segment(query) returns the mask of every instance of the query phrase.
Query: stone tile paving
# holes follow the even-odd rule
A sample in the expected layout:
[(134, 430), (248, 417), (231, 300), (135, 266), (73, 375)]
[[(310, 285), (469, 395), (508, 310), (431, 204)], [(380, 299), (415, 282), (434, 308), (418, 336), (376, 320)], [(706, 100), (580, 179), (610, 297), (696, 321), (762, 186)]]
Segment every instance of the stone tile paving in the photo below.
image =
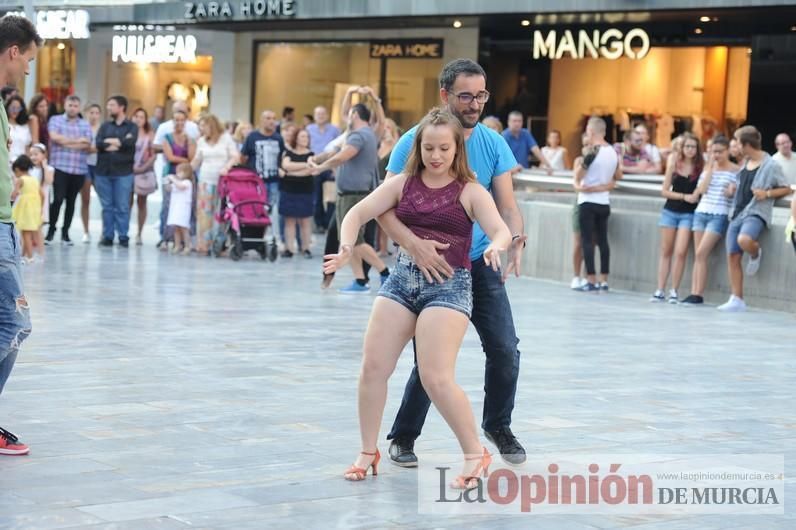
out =
[[(635, 529), (796, 528), (794, 515), (774, 516), (533, 515), (458, 517), (432, 517), (418, 513), (415, 471), (383, 465), (380, 476), (361, 485), (344, 482), (340, 475), (359, 449), (355, 401), (360, 344), (373, 296), (344, 296), (319, 290), (320, 258), (266, 263), (250, 258), (236, 264), (227, 259), (172, 257), (151, 247), (103, 250), (90, 246), (52, 247), (46, 264), (25, 270), (35, 326), (0, 402), (0, 422), (33, 447), (28, 457), (0, 457), (0, 529), (95, 528), (99, 529), (424, 528), (631, 528)], [(713, 309), (648, 304), (645, 297), (615, 292), (593, 296), (571, 292), (564, 285), (522, 278), (509, 283), (522, 354), (522, 366), (513, 427), (531, 454), (648, 453), (773, 453), (796, 456), (794, 315), (766, 311), (724, 316)], [(475, 332), (469, 330), (459, 359), (458, 376), (480, 418), (484, 359)], [(433, 408), (416, 451), (457, 453), (456, 442)], [(411, 366), (411, 351), (403, 355), (391, 385), (383, 432), (388, 431)], [(786, 482), (786, 494), (794, 494), (793, 481)], [(351, 278), (345, 272), (336, 284), (342, 285)]]

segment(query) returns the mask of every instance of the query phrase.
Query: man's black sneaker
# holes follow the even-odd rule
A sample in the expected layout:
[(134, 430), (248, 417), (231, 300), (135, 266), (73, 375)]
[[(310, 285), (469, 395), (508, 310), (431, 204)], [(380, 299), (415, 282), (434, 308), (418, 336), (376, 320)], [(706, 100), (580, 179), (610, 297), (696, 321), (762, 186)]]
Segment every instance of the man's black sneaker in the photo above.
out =
[(120, 247), (124, 248), (128, 248), (129, 246), (129, 239), (120, 239), (119, 242)]
[(73, 246), (74, 244), (71, 240), (68, 235), (64, 234), (61, 240), (63, 245), (68, 246)]
[(704, 303), (704, 300), (702, 296), (691, 294), (693, 295), (690, 295), (680, 302), (681, 304), (692, 305), (699, 305)]
[(391, 441), (389, 449), (389, 454), (391, 462), (394, 464), (401, 467), (417, 467), (418, 461), (413, 449), (414, 445), (414, 440), (406, 438), (396, 438)]
[(112, 247), (113, 245), (113, 241), (109, 239), (105, 238), (104, 238), (99, 241), (98, 245), (101, 247)]
[(496, 431), (484, 431), (486, 438), (497, 447), (504, 461), (511, 465), (522, 465), (526, 460), (526, 454), (524, 449), (512, 432), (509, 427), (504, 427)]

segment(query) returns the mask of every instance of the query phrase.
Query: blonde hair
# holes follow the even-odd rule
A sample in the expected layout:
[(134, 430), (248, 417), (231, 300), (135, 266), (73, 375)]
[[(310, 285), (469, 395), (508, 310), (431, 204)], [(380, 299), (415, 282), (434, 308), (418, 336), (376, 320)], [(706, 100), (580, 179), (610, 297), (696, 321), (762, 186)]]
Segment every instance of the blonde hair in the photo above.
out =
[(242, 143), (246, 140), (243, 134), (244, 129), (247, 127), (251, 130), (253, 127), (251, 123), (247, 122), (239, 122), (235, 128), (233, 135), (233, 139), (238, 143)]
[(497, 117), (493, 116), (486, 116), (481, 123), (501, 134), (503, 130), (503, 126), (501, 122)]
[(224, 130), (219, 119), (215, 115), (211, 114), (203, 114), (199, 120), (200, 124), (203, 122), (209, 126), (210, 130), (210, 136), (208, 139), (212, 142), (216, 142), (220, 137), (223, 134)]
[(386, 125), (390, 125), (392, 129), (393, 133), (393, 139), (392, 137), (393, 142), (397, 142), (400, 136), (400, 130), (397, 124), (393, 119), (389, 118), (385, 118), (384, 123), (385, 125), (384, 130), (387, 131)]
[(404, 172), (411, 178), (418, 176), (425, 167), (422, 158), (422, 140), (425, 129), (432, 126), (447, 126), (452, 130), (456, 147), (451, 169), (455, 179), (461, 183), (475, 182), (476, 178), (469, 166), (465, 149), (464, 136), (464, 130), (459, 120), (448, 111), (442, 108), (436, 107), (431, 110), (419, 123), (416, 130), (411, 152), (404, 168)]
[(184, 162), (179, 164), (178, 164), (175, 171), (177, 176), (182, 178), (184, 180), (193, 180), (193, 169), (190, 163)]

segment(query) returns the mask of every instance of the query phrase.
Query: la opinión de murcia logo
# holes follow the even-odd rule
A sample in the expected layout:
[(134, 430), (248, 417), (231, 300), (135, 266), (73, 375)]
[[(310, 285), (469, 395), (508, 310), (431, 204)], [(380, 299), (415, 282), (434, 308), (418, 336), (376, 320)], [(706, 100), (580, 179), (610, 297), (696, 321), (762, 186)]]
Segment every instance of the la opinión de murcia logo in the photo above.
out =
[(467, 491), (452, 491), (448, 489), (450, 467), (437, 466), (439, 485), (438, 495), (434, 503), (494, 504), (500, 507), (519, 503), (521, 512), (530, 513), (535, 505), (660, 505), (779, 505), (780, 501), (773, 487), (677, 487), (656, 487), (652, 476), (646, 474), (625, 476), (618, 473), (622, 464), (611, 464), (607, 475), (601, 476), (599, 464), (588, 465), (588, 474), (558, 474), (560, 467), (554, 463), (547, 467), (548, 475), (535, 474), (525, 475), (510, 469), (501, 469), (491, 472), (486, 478), (478, 478), (478, 487)]

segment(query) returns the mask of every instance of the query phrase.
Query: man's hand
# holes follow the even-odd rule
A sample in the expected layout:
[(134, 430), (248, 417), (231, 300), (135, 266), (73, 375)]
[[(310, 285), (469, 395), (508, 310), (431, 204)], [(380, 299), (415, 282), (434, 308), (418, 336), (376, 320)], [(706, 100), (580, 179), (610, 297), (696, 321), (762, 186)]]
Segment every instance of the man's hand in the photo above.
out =
[(685, 194), (683, 198), (685, 202), (686, 202), (690, 204), (697, 204), (699, 201), (699, 196), (696, 192), (691, 194)]
[(513, 271), (516, 277), (519, 277), (521, 268), (522, 255), (527, 239), (527, 235), (521, 235), (514, 239), (508, 249), (507, 265), (502, 276), (502, 281), (505, 282)]
[(753, 189), (752, 191), (755, 199), (758, 201), (763, 201), (768, 199), (769, 198), (767, 195), (767, 190), (757, 189)]
[(735, 183), (731, 183), (729, 184), (728, 184), (725, 190), (725, 196), (729, 198), (735, 197), (734, 196), (736, 192), (737, 188), (737, 187)]
[(453, 277), (454, 273), (453, 269), (439, 252), (448, 249), (450, 245), (431, 240), (427, 240), (416, 238), (411, 247), (406, 249), (410, 254), (428, 282), (433, 284), (435, 280), (439, 283), (443, 283), (447, 279)]

